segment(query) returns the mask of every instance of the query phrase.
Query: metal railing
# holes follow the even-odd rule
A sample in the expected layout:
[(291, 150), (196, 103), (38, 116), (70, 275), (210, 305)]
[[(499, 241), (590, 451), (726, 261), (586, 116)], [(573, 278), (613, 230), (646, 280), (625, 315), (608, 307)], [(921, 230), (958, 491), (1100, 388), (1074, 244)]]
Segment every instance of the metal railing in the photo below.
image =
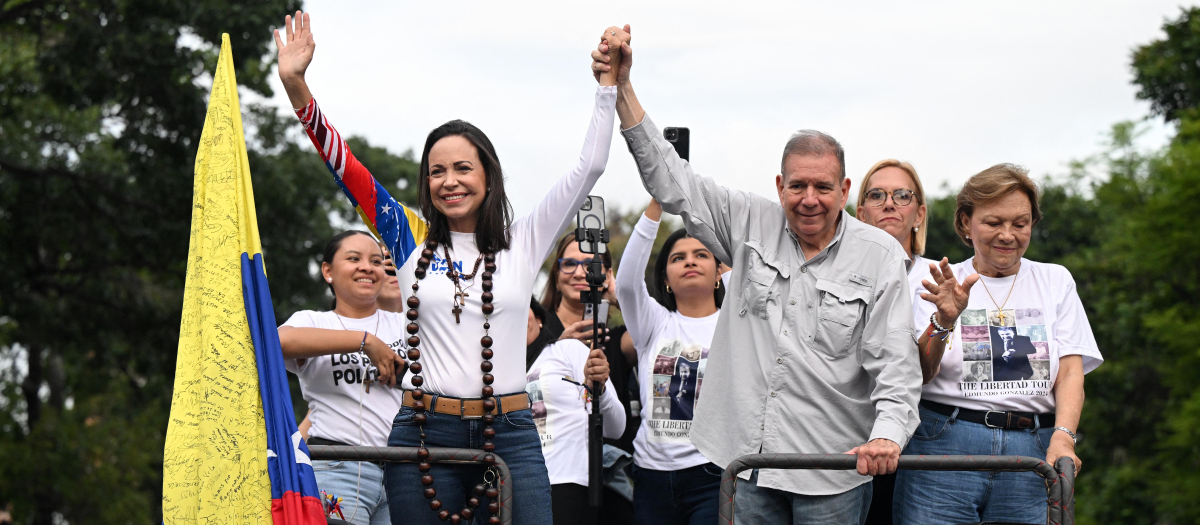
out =
[[(1047, 487), (1047, 524), (1052, 525), (1074, 525), (1074, 465), (1071, 459), (1064, 457), (1059, 459), (1056, 466), (1051, 466), (1043, 460), (1024, 456), (900, 456), (897, 468), (911, 470), (956, 471), (1033, 472), (1045, 479)], [(738, 458), (729, 464), (722, 476), (719, 507), (720, 523), (733, 524), (737, 475), (743, 471), (753, 469), (795, 469), (856, 470), (857, 456), (842, 454), (811, 455), (807, 454), (750, 454)]]
[[(309, 445), (309, 459), (331, 461), (377, 461), (399, 463), (419, 463), (418, 449), (414, 447), (368, 447), (346, 446), (327, 446)], [(482, 450), (473, 449), (429, 447), (429, 463), (469, 465), (487, 465), (483, 458), (488, 453)], [(512, 482), (510, 472), (506, 464), (499, 455), (492, 453), (495, 460), (494, 465), (499, 473), (498, 517), (502, 525), (512, 525)]]

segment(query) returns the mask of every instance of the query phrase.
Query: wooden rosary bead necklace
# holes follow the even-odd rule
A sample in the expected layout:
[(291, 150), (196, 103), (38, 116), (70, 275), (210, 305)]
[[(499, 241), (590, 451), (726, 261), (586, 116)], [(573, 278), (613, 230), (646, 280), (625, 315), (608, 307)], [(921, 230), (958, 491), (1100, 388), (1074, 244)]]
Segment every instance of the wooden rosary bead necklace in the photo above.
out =
[[(477, 496), (485, 496), (491, 500), (486, 510), (490, 515), (488, 524), (498, 524), (498, 492), (496, 488), (477, 484), (473, 489), (475, 496), (468, 499), (464, 508), (458, 513), (453, 514), (442, 508), (442, 503), (436, 497), (428, 450), (425, 445), (426, 436), (424, 426), (427, 420), (424, 393), (420, 388), (423, 384), (422, 365), (418, 362), (421, 356), (418, 320), (420, 301), (417, 297), (420, 282), (414, 282), (412, 286), (412, 293), (407, 301), (408, 309), (406, 315), (409, 321), (406, 329), (409, 334), (407, 355), (411, 374), (413, 409), (418, 413), (413, 417), (419, 428), (420, 445), (418, 449), (419, 469), (425, 497), (430, 500), (430, 508), (438, 513), (438, 519), (457, 525), (464, 521), (470, 522), (481, 503)], [(483, 437), (484, 462), (491, 468), (495, 463), (493, 438), (496, 434), (492, 426), (496, 418), (491, 412), (497, 408), (493, 386), (494, 376), (490, 373), (493, 367), (490, 361), (494, 354), (491, 348), (493, 341), (489, 334), (490, 327), (489, 316), (494, 311), (493, 298), (493, 275), (496, 270), (494, 253), (480, 253), (471, 274), (464, 275), (455, 270), (447, 246), (443, 248), (448, 269), (446, 273), (455, 286), (454, 306), (452, 310), (457, 322), (461, 322), (460, 316), (467, 294), (461, 285), (462, 280), (473, 280), (479, 270), (481, 262), (485, 263), (481, 283), (481, 294), (484, 334), (480, 341), (482, 362), (481, 366), (483, 386), (481, 392), (484, 414), (481, 418), (484, 424)], [(414, 275), (418, 281), (426, 276), (428, 267), (438, 247), (437, 241), (428, 240), (418, 260)]]

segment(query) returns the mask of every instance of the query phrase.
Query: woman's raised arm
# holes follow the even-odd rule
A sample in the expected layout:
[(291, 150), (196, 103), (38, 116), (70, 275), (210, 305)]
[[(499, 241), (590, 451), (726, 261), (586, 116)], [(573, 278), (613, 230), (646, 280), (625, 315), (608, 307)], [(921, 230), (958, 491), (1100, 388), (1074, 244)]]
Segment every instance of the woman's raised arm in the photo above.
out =
[(305, 73), (314, 56), (315, 46), (309, 14), (297, 10), (295, 20), (291, 15), (285, 16), (285, 36), (281, 38), (278, 28), (273, 32), (278, 51), (278, 73), (294, 109), (304, 108), (313, 97), (305, 81)]
[(278, 48), (279, 75), (298, 118), (338, 185), (375, 236), (382, 240), (393, 255), (394, 264), (401, 267), (426, 234), (426, 225), (413, 210), (395, 200), (355, 157), (339, 132), (332, 126), (312, 95), (305, 81), (305, 72), (312, 60), (315, 47), (309, 14), (298, 12), (295, 17), (286, 17), (286, 43), (282, 40), (277, 29), (274, 34)]
[(669, 313), (666, 308), (652, 298), (647, 287), (644, 277), (656, 237), (662, 210), (657, 201), (652, 200), (645, 213), (634, 227), (624, 251), (616, 275), (617, 294), (621, 302), (623, 317), (634, 347), (639, 350), (649, 348), (655, 329)]

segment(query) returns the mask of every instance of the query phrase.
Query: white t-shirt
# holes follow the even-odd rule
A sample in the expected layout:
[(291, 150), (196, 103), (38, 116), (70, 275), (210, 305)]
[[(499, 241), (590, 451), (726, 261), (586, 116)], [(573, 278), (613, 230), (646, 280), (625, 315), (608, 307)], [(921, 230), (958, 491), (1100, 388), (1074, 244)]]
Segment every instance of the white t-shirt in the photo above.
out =
[(691, 318), (669, 311), (650, 296), (643, 277), (657, 232), (659, 223), (643, 215), (634, 229), (626, 246), (616, 278), (617, 293), (625, 323), (638, 354), (638, 374), (641, 399), (641, 425), (634, 441), (634, 461), (639, 467), (664, 471), (679, 470), (710, 462), (690, 442), (690, 432), (695, 405), (701, 391), (709, 349), (719, 316), (719, 312), (703, 318)]
[[(494, 394), (501, 396), (525, 391), (525, 360), (527, 316), (535, 278), (544, 260), (604, 170), (613, 134), (616, 88), (600, 86), (597, 91), (592, 119), (578, 163), (568, 174), (557, 181), (531, 214), (515, 220), (510, 228), (511, 238), (510, 248), (495, 254), (497, 269), (493, 277), (494, 312), (489, 317), (493, 354)], [(446, 274), (448, 265), (440, 245), (416, 294), (420, 301), (419, 318), (423, 391), (460, 398), (480, 396), (483, 373), (480, 369), (484, 318), (480, 286), (485, 263), (480, 263), (479, 272), (464, 288), (468, 295), (457, 322), (453, 313), (455, 288)], [(450, 258), (458, 271), (471, 274), (479, 253), (472, 233), (451, 233)], [(408, 296), (416, 279), (414, 273), (423, 243), (407, 259), (397, 273), (400, 289)], [(405, 389), (413, 389), (409, 373), (402, 384)]]
[[(587, 486), (589, 474), (588, 455), (588, 420), (592, 406), (590, 394), (579, 384), (586, 380), (584, 370), (589, 353), (588, 347), (576, 339), (555, 342), (545, 347), (528, 371), (526, 390), (530, 397), (532, 415), (538, 430), (551, 484), (573, 483)], [(623, 434), (626, 422), (624, 409), (617, 396), (612, 381), (608, 380), (600, 401), (603, 418), (603, 430), (605, 438), (616, 439)]]
[[(933, 277), (929, 272), (929, 265), (937, 263), (939, 261), (933, 261), (917, 255), (913, 257), (912, 265), (908, 270), (908, 289), (913, 293), (913, 304), (917, 304), (921, 300), (921, 294), (926, 292), (925, 287), (921, 285), (921, 281), (926, 281), (933, 282)], [(924, 328), (930, 323), (926, 323), (920, 328)]]
[[(303, 396), (312, 411), (310, 418), (312, 423), (309, 435), (352, 445), (371, 446), (386, 446), (392, 423), (401, 406), (403, 391), (375, 382), (370, 385), (370, 391), (366, 392), (364, 381), (377, 379), (378, 371), (363, 352), (353, 351), (304, 359), (301, 366), (296, 359), (285, 359), (285, 368), (298, 376)], [(360, 319), (340, 317), (332, 311), (318, 312), (308, 310), (296, 312), (282, 326), (336, 330), (348, 330), (362, 335), (364, 331), (372, 333), (398, 353), (403, 345), (405, 321), (402, 315), (378, 309), (374, 315)]]
[[(981, 277), (971, 290), (968, 307), (961, 315), (952, 338), (952, 345), (944, 353), (938, 375), (923, 388), (922, 399), (970, 409), (1055, 413), (1054, 384), (1057, 376), (1059, 358), (1069, 355), (1081, 355), (1084, 373), (1092, 371), (1103, 361), (1070, 272), (1062, 266), (1023, 259), (1017, 275), (1003, 278)], [(922, 300), (914, 303), (914, 324), (924, 329), (936, 308), (932, 303)], [(975, 272), (972, 259), (950, 266), (959, 282)], [(1005, 305), (1002, 313), (997, 309), (997, 303)]]

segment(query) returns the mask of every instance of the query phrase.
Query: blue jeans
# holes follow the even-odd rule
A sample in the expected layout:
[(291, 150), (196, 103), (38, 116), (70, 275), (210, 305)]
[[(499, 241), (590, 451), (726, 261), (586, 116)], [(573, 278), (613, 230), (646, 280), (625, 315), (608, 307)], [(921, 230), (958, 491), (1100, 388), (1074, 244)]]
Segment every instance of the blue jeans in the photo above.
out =
[(633, 466), (634, 481), (634, 522), (641, 525), (710, 525), (718, 520), (719, 494), (722, 469), (710, 463), (674, 471), (661, 471)]
[[(551, 490), (539, 436), (530, 411), (526, 409), (496, 416), (493, 428), (496, 434), (493, 440), (496, 454), (502, 458), (510, 469), (513, 484), (512, 515), (514, 524), (552, 525)], [(422, 475), (414, 463), (389, 463), (386, 469), (388, 497), (393, 525), (425, 524), (444, 525), (423, 494)], [(482, 430), (484, 426), (481, 419), (463, 419), (458, 416), (426, 412), (426, 447), (481, 448), (483, 444)], [(485, 466), (458, 466), (434, 464), (431, 470), (438, 499), (442, 502), (442, 509), (457, 514), (465, 505), (466, 499), (473, 496), (472, 487), (483, 482)], [(389, 446), (416, 447), (420, 444), (420, 427), (413, 421), (416, 413), (411, 407), (402, 407), (395, 418), (388, 442)], [(488, 501), (486, 497), (479, 497), (482, 504), (476, 511), (475, 523), (487, 523), (484, 517)], [(427, 403), (434, 406), (432, 398)]]
[[(1043, 478), (1032, 472), (950, 472), (899, 470), (894, 494), (893, 519), (896, 525), (928, 525), (996, 521), (1037, 524), (1047, 522), (1047, 490)], [(972, 455), (976, 456), (1015, 455), (1043, 458), (1054, 430), (1035, 425), (1035, 430), (1002, 430), (956, 419), (919, 407), (921, 422), (903, 453), (907, 455)]]
[(390, 524), (387, 499), (383, 480), (384, 476), (383, 467), (368, 462), (324, 461), (312, 461), (312, 465), (319, 490), (342, 499), (341, 508), (345, 520), (358, 525), (386, 525)]
[(781, 525), (861, 525), (865, 522), (872, 496), (872, 484), (867, 482), (840, 494), (828, 495), (803, 495), (770, 488), (757, 487), (758, 470), (754, 469), (749, 482), (738, 479), (735, 500), (735, 522), (746, 524)]

